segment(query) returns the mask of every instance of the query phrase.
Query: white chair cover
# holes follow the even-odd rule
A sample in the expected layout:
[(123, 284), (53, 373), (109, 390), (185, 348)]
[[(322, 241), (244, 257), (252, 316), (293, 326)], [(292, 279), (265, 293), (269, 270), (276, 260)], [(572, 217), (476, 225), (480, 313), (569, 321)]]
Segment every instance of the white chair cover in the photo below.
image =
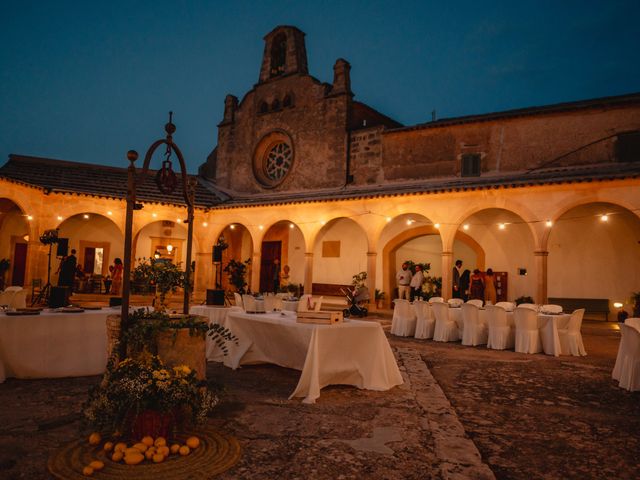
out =
[(270, 293), (264, 293), (263, 296), (265, 311), (267, 312), (271, 312), (275, 310), (276, 310), (276, 298), (274, 294)]
[(394, 299), (394, 311), (391, 329), (391, 334), (398, 336), (414, 336), (416, 328), (416, 315), (408, 300), (404, 299)]
[(542, 351), (542, 344), (538, 327), (537, 312), (529, 308), (519, 306), (514, 311), (515, 335), (515, 351), (522, 353), (538, 353)]
[(562, 313), (563, 309), (562, 306), (558, 305), (551, 304), (541, 305), (540, 311), (541, 313), (545, 313), (554, 314)]
[(534, 304), (528, 303), (523, 303), (517, 306), (518, 307), (523, 308), (527, 308), (531, 310), (538, 311), (538, 306)]
[(515, 308), (515, 303), (511, 302), (505, 302), (500, 302), (496, 303), (496, 306), (504, 308), (506, 312), (513, 312), (513, 311)]
[(0, 293), (0, 306), (4, 305), (6, 306), (10, 306), (16, 293), (15, 291), (7, 290), (6, 290)]
[(458, 326), (454, 320), (450, 319), (449, 312), (449, 304), (442, 302), (435, 302), (431, 305), (435, 318), (435, 326), (433, 340), (443, 342), (457, 341), (460, 339)]
[(238, 292), (234, 292), (235, 305), (243, 309), (244, 309), (244, 305), (243, 302), (242, 297)]
[(244, 294), (243, 296), (242, 294), (242, 302), (245, 312), (250, 313), (255, 313), (257, 310), (257, 306), (255, 298), (251, 295)]
[(632, 317), (631, 318), (627, 318), (624, 323), (624, 324), (629, 325), (635, 328), (640, 331), (640, 318), (634, 317), (636, 318)]
[(300, 312), (309, 311), (313, 309), (311, 307), (310, 309), (311, 295), (309, 294), (303, 294), (300, 298), (298, 302), (298, 307), (297, 311)]
[(487, 348), (499, 350), (510, 349), (514, 347), (515, 341), (515, 332), (513, 326), (509, 324), (506, 310), (499, 306), (492, 306), (490, 305), (486, 307), (486, 311), (488, 326), (488, 333)]
[(323, 296), (320, 296), (315, 302), (314, 307), (314, 311), (316, 311), (316, 312), (321, 310), (321, 308), (323, 301)]
[(456, 307), (460, 307), (464, 302), (464, 300), (460, 298), (452, 298), (447, 301), (447, 303), (451, 306)]
[(413, 307), (416, 315), (416, 323), (415, 338), (420, 339), (428, 339), (433, 338), (435, 322), (431, 306), (428, 302), (418, 300), (413, 303)]
[(429, 300), (429, 302), (430, 304), (438, 302), (442, 303), (443, 301), (444, 303), (444, 298), (442, 297), (431, 297)]
[(577, 309), (572, 313), (567, 329), (558, 329), (558, 333), (561, 345), (561, 354), (567, 355), (568, 354), (575, 356), (586, 356), (587, 354), (583, 342), (581, 334), (581, 326), (585, 310), (586, 309)]
[(469, 304), (470, 304), (474, 305), (479, 308), (483, 307), (483, 300), (477, 299), (471, 299), (466, 302)]
[(7, 287), (6, 287), (5, 291), (12, 291), (16, 292), (24, 290), (22, 286), (9, 286)]
[(636, 391), (640, 390), (640, 331), (632, 326), (625, 323), (621, 327), (621, 339), (615, 365), (612, 374), (612, 378), (619, 381), (619, 386), (630, 391)]
[(27, 291), (22, 289), (18, 291), (15, 291), (15, 294), (10, 304), (10, 307), (15, 308), (24, 308), (26, 307), (26, 303)]
[(473, 346), (486, 344), (488, 339), (488, 332), (487, 325), (481, 322), (479, 312), (479, 307), (472, 303), (468, 302), (462, 305), (462, 314), (464, 326), (462, 337), (462, 345)]

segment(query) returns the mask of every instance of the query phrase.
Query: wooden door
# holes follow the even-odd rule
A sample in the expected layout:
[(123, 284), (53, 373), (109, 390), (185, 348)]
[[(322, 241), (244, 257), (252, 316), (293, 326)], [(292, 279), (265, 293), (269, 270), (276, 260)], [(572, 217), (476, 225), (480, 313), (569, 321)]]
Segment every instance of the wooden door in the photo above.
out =
[(86, 247), (84, 251), (84, 256), (83, 272), (90, 275), (94, 273), (95, 251), (95, 247)]
[(24, 286), (26, 266), (27, 248), (27, 243), (15, 243), (13, 259), (13, 267), (11, 279), (11, 285), (18, 286)]
[(262, 243), (260, 274), (260, 292), (273, 292), (274, 287), (273, 274), (273, 267), (275, 259), (281, 260), (281, 241), (266, 241)]

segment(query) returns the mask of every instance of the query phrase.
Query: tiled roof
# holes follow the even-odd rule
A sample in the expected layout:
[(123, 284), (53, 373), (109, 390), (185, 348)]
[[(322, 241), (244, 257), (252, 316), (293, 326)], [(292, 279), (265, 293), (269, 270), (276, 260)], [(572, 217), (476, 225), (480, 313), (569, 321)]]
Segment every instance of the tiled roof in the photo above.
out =
[[(57, 160), (28, 156), (10, 155), (7, 163), (0, 168), (0, 178), (40, 188), (50, 192), (81, 194), (120, 199), (126, 198), (127, 184), (127, 168), (121, 168)], [(172, 194), (166, 195), (159, 191), (154, 180), (156, 171), (149, 170), (149, 177), (137, 190), (137, 200), (143, 202), (149, 202), (179, 205), (185, 205), (181, 186), (181, 175), (178, 174), (178, 186)], [(195, 199), (195, 207), (206, 208), (219, 203), (225, 196), (216, 190), (211, 183), (197, 176), (189, 175), (189, 177), (197, 179)]]
[(612, 163), (583, 166), (548, 168), (529, 172), (523, 171), (487, 174), (479, 177), (447, 177), (419, 181), (388, 183), (379, 185), (355, 186), (347, 186), (340, 189), (275, 193), (246, 196), (230, 193), (231, 199), (213, 208), (234, 208), (246, 206), (269, 205), (304, 202), (333, 201), (349, 199), (369, 198), (404, 195), (440, 193), (458, 191), (469, 191), (485, 189), (514, 188), (555, 184), (616, 180), (630, 178), (640, 178), (640, 162)]

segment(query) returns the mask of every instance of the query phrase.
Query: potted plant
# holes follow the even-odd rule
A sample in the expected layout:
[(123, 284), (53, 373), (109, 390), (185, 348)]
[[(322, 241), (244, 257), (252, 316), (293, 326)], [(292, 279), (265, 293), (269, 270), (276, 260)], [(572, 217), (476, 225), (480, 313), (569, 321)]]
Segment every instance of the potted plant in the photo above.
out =
[(114, 437), (124, 436), (139, 441), (145, 436), (170, 438), (177, 431), (189, 424), (201, 423), (218, 403), (218, 396), (206, 387), (206, 383), (198, 379), (195, 372), (187, 365), (168, 366), (157, 356), (147, 353), (136, 358), (127, 358), (117, 364), (111, 358), (101, 382), (91, 389), (83, 410), (85, 421), (96, 431), (114, 433)]
[(383, 303), (385, 296), (385, 292), (378, 289), (375, 289), (374, 298), (375, 296), (376, 305), (378, 309), (382, 309), (383, 307)]
[(179, 287), (184, 287), (185, 274), (180, 268), (180, 263), (176, 264), (168, 260), (164, 259), (142, 258), (131, 274), (133, 282), (145, 282), (154, 286), (158, 301), (154, 305), (155, 309), (162, 312), (167, 309), (166, 298), (169, 293), (175, 293)]
[(0, 260), (0, 290), (4, 290), (5, 286), (5, 277), (6, 273), (10, 267), (10, 260), (6, 258), (4, 258)]
[(533, 298), (529, 296), (521, 296), (515, 299), (516, 306), (525, 303), (531, 303), (531, 304), (535, 303)]
[(230, 260), (223, 270), (228, 275), (229, 281), (236, 289), (237, 293), (243, 294), (247, 293), (247, 283), (246, 278), (248, 267), (251, 263), (251, 259), (250, 258), (242, 262), (232, 259)]

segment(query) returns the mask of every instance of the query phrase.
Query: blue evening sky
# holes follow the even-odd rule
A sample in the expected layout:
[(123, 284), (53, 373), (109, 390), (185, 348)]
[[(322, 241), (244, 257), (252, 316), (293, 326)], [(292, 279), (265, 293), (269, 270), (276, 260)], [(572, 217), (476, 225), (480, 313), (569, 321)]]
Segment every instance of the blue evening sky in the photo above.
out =
[(143, 154), (152, 142), (162, 136), (169, 109), (175, 111), (176, 141), (184, 152), (190, 172), (194, 173), (217, 143), (217, 124), (222, 118), (224, 97), (229, 92), (241, 98), (257, 81), (263, 49), (263, 36), (279, 24), (295, 25), (305, 32), (310, 73), (322, 81), (332, 82), (332, 64), (341, 56), (352, 64), (352, 87), (356, 98), (407, 125), (429, 121), (435, 108), (438, 118), (466, 115), (636, 92), (640, 91), (640, 1), (519, 1), (489, 2), (467, 1), (270, 1), (58, 1), (2, 0), (0, 31), (0, 164), (12, 153), (126, 167), (125, 151), (132, 148)]

